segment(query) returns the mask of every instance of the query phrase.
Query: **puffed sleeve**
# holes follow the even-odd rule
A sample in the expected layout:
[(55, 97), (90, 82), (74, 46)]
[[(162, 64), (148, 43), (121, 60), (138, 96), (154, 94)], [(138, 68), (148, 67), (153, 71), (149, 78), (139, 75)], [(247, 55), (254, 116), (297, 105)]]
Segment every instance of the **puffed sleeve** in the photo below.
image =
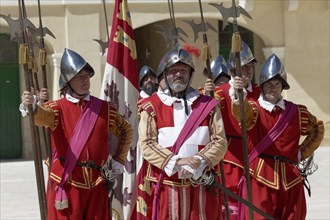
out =
[(301, 122), (300, 121), (301, 127), (301, 135), (306, 136), (304, 140), (302, 142), (300, 146), (301, 160), (303, 160), (311, 156), (314, 151), (319, 147), (323, 139), (324, 135), (324, 125), (323, 121), (319, 120), (307, 110), (308, 109), (304, 106), (299, 105), (299, 109)]
[(127, 154), (130, 149), (131, 144), (133, 137), (133, 130), (131, 124), (125, 120), (123, 116), (116, 112), (114, 121), (109, 123), (109, 132), (117, 137), (117, 142), (118, 144), (116, 153), (113, 155), (113, 159), (114, 159), (122, 164), (124, 164), (127, 156)]

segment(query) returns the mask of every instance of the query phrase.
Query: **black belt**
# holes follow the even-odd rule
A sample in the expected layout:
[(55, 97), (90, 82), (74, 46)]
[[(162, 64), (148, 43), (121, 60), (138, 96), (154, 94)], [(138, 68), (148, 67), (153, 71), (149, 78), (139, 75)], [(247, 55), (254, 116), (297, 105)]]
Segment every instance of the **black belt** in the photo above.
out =
[(283, 156), (275, 155), (271, 155), (263, 153), (262, 153), (257, 157), (264, 158), (271, 158), (275, 160), (277, 160), (283, 162), (284, 162), (295, 165), (296, 163), (294, 161)]
[(226, 135), (227, 140), (229, 138), (238, 139), (242, 139), (242, 136), (228, 135)]
[[(82, 162), (77, 161), (76, 163), (76, 167), (77, 166), (85, 167), (97, 170), (100, 170), (101, 168), (101, 166), (98, 166), (94, 161)], [(63, 157), (58, 157), (59, 160), (64, 162), (65, 160), (65, 158)]]
[[(276, 155), (275, 156), (263, 153), (262, 153), (257, 157), (264, 158), (271, 158), (275, 160), (282, 161), (280, 162), (284, 162), (295, 165), (297, 164), (292, 160), (282, 156)], [(308, 193), (309, 197), (311, 197), (311, 187), (309, 181), (307, 179), (307, 175), (302, 175), (304, 178), (303, 184), (306, 189)]]

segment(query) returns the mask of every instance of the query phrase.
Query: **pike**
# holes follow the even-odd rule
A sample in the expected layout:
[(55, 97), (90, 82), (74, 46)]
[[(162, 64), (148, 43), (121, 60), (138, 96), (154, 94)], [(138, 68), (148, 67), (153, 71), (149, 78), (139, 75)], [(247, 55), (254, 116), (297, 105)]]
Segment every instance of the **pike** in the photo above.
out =
[[(206, 25), (204, 19), (202, 6), (201, 1), (202, 0), (199, 0), (199, 6), (200, 10), (202, 27), (203, 37), (203, 50), (202, 54), (203, 58), (205, 61), (206, 62), (207, 78), (213, 80), (212, 74), (210, 66), (210, 60), (212, 56), (211, 53), (210, 48), (207, 37), (206, 30), (207, 32)], [(212, 90), (210, 93), (211, 97), (212, 96), (214, 95)]]
[[(108, 189), (108, 207), (110, 212), (112, 212), (112, 205), (113, 197), (115, 193), (114, 187), (115, 183), (115, 179), (112, 175), (112, 158), (110, 153), (109, 153), (107, 162), (103, 168), (104, 176), (106, 180)], [(105, 0), (102, 0), (103, 4), (104, 13), (105, 19), (107, 38), (108, 40), (105, 42), (101, 41), (103, 40), (98, 40), (94, 39), (94, 41), (98, 42), (101, 46), (102, 50), (102, 55), (104, 55), (106, 47), (107, 49), (108, 47), (110, 36), (108, 28), (108, 23), (106, 7)], [(112, 88), (112, 92), (110, 94), (110, 90), (109, 88), (109, 93), (108, 95), (113, 103), (115, 99), (115, 93), (116, 87), (110, 87)], [(110, 96), (112, 93), (111, 97)]]
[[(37, 65), (33, 50), (33, 46), (35, 41), (35, 38), (30, 37), (34, 34), (31, 33), (35, 32), (35, 29), (29, 30), (28, 28), (24, 30), (24, 32), (26, 37), (26, 41), (25, 41), (27, 44), (29, 52), (29, 60), (28, 65), (29, 71), (31, 75), (33, 78), (30, 78), (31, 86), (38, 91), (40, 91), (40, 88), (37, 75)], [(24, 0), (20, 0), (22, 1), (22, 14), (24, 19), (27, 19), (26, 11), (25, 7)]]
[[(33, 49), (35, 44), (36, 44), (36, 38), (31, 36), (34, 36), (36, 32), (36, 29), (34, 29), (26, 28), (23, 32), (25, 33), (27, 45), (28, 45), (29, 54), (29, 58), (28, 65), (31, 87), (33, 87), (36, 91), (40, 91), (40, 88), (37, 73), (38, 72), (37, 67), (37, 63), (35, 58)], [(36, 125), (35, 130), (36, 140), (38, 152), (39, 155), (38, 158), (42, 158), (41, 147), (39, 129)], [(22, 9), (23, 19), (27, 19), (26, 9), (25, 7), (24, 0), (22, 0)], [(43, 169), (41, 165), (40, 170), (43, 176)], [(45, 187), (43, 182), (43, 184), (42, 183), (44, 189)], [(47, 199), (43, 198), (44, 202), (45, 201)], [(45, 138), (45, 132), (43, 137)]]
[(9, 27), (10, 31), (10, 41), (14, 41), (18, 43), (16, 44), (20, 44), (22, 43), (22, 39), (18, 36), (22, 36), (22, 32), (20, 28), (22, 22), (22, 26), (25, 28), (23, 29), (28, 28), (34, 29), (36, 28), (32, 22), (30, 20), (26, 19), (25, 19), (22, 21), (19, 19), (16, 20), (11, 18), (11, 14), (8, 14), (8, 16), (1, 14), (0, 13), (0, 17), (2, 17), (7, 23)]
[(95, 41), (99, 43), (101, 47), (102, 53), (102, 57), (105, 53), (105, 51), (108, 47), (110, 37), (108, 28), (108, 24), (107, 13), (106, 9), (105, 0), (101, 0), (103, 1), (103, 6), (105, 18), (106, 27), (107, 35), (107, 39), (109, 40), (105, 41), (102, 41), (102, 39), (98, 40), (99, 39), (92, 39)]
[[(206, 25), (204, 18), (202, 4), (201, 0), (198, 0), (199, 4), (199, 8), (201, 16), (201, 21), (203, 36), (203, 59), (205, 60), (206, 64), (207, 78), (213, 80), (210, 63), (211, 56), (212, 57), (209, 43), (207, 37), (206, 30), (211, 26), (210, 24)], [(223, 164), (223, 160), (221, 160), (219, 164), (220, 166), (221, 179), (221, 183), (224, 188), (226, 188), (226, 182), (224, 172)], [(230, 219), (230, 214), (228, 202), (228, 197), (226, 193), (224, 193), (224, 202), (226, 213), (227, 220), (228, 219)], [(210, 90), (210, 96), (214, 97), (214, 92)], [(196, 37), (196, 31), (198, 30), (195, 28), (199, 26), (192, 26), (195, 27), (194, 31)]]
[[(33, 46), (36, 41), (36, 38), (30, 38), (36, 33), (36, 29), (30, 29), (28, 28), (22, 31), (25, 33), (25, 34), (28, 47), (29, 51), (29, 59), (28, 66), (31, 85), (33, 87), (40, 92), (40, 88), (38, 80), (37, 71), (38, 73), (37, 67), (37, 63), (34, 54), (33, 50)], [(40, 172), (41, 180), (42, 180), (40, 184), (41, 188), (42, 203), (43, 203), (45, 215), (47, 216), (47, 211), (46, 196), (45, 189), (44, 176), (42, 162), (41, 144), (40, 141), (39, 128), (36, 126), (34, 126), (35, 130), (36, 144), (37, 153), (36, 157), (40, 160), (40, 164), (38, 167)], [(21, 0), (22, 8), (21, 6), (21, 11), (23, 15), (23, 19), (27, 19), (26, 9), (25, 7), (24, 0)], [(34, 85), (32, 76), (34, 77), (35, 85), (34, 87)], [(44, 132), (44, 139), (46, 134)]]
[[(30, 127), (32, 139), (32, 144), (34, 156), (34, 162), (35, 168), (36, 178), (38, 193), (39, 204), (40, 214), (41, 219), (43, 220), (47, 218), (47, 209), (45, 195), (44, 175), (43, 174), (41, 155), (40, 147), (37, 142), (36, 135), (36, 127), (34, 123), (34, 118), (32, 105), (28, 105), (28, 110), (31, 114), (28, 114), (30, 122)], [(27, 41), (26, 26), (24, 26), (24, 20), (27, 20), (23, 16), (22, 6), (20, 0), (18, 0), (19, 8), (19, 16), (22, 38), (22, 42), (19, 49), (19, 64), (21, 64), (23, 68), (25, 77), (25, 85), (27, 90), (31, 92), (31, 85), (29, 69), (28, 64), (29, 59)], [(22, 4), (24, 5), (23, 0), (22, 0)]]
[[(105, 0), (102, 0), (103, 4), (105, 19), (106, 28), (107, 38), (108, 40), (105, 42), (101, 41), (103, 40), (98, 40), (94, 39), (94, 41), (97, 41), (101, 46), (102, 52), (102, 56), (105, 52), (105, 49), (108, 48), (110, 36), (108, 28), (108, 23), (106, 7)], [(115, 183), (110, 183), (108, 182), (109, 191), (110, 197), (109, 195), (109, 200), (110, 210), (112, 210), (111, 204), (112, 202), (112, 197), (114, 193), (113, 184)], [(116, 88), (117, 87), (113, 86), (112, 89), (111, 97), (109, 96), (113, 102), (115, 99), (115, 92)], [(108, 166), (108, 169), (112, 170), (112, 164), (110, 159)]]
[[(241, 14), (249, 18), (249, 19), (253, 19), (252, 18), (249, 14), (244, 8), (240, 6), (236, 7), (235, 0), (232, 0), (232, 7), (230, 8), (225, 8), (223, 5), (223, 3), (218, 4), (214, 3), (209, 3), (209, 5), (211, 5), (218, 9), (222, 16), (223, 22), (222, 30), (226, 29), (225, 28), (228, 24), (228, 20), (231, 16), (234, 20), (234, 23), (233, 22), (234, 27), (238, 32), (237, 21), (237, 19), (240, 15)], [(235, 22), (237, 23), (235, 24), (234, 24)], [(236, 25), (236, 28), (235, 26)]]
[[(201, 17), (201, 23), (198, 24), (193, 21), (195, 20), (181, 20), (184, 22), (190, 25), (193, 30), (194, 34), (194, 41), (195, 43), (198, 37), (200, 31), (201, 32), (203, 33), (203, 58), (206, 62), (206, 68), (207, 78), (213, 80), (212, 74), (210, 66), (210, 62), (211, 56), (210, 49), (206, 33), (209, 29), (215, 31), (213, 32), (217, 32), (217, 30), (209, 23), (204, 21), (203, 11), (202, 7), (201, 0), (199, 0), (199, 5)], [(230, 213), (228, 201), (228, 197), (226, 193), (224, 193), (224, 203), (226, 212), (226, 216), (228, 220), (230, 217)], [(221, 182), (224, 188), (225, 188), (225, 178), (224, 173), (223, 160), (221, 160), (219, 164), (220, 166), (221, 178)], [(213, 91), (210, 91), (210, 96), (214, 96)]]
[[(233, 198), (242, 203), (262, 216), (266, 218), (264, 219), (270, 220), (274, 220), (274, 218), (263, 211), (257, 207), (255, 206), (251, 203), (239, 196), (228, 189), (222, 184), (220, 184), (215, 181), (209, 186), (213, 186), (220, 189), (224, 192), (225, 195), (228, 195)], [(228, 220), (231, 218), (227, 216), (226, 216)]]
[(161, 34), (164, 39), (166, 42), (166, 46), (169, 47), (172, 43), (172, 46), (176, 46), (177, 45), (179, 40), (184, 41), (183, 37), (181, 35), (188, 37), (188, 35), (184, 32), (182, 28), (177, 28), (176, 26), (174, 13), (173, 0), (168, 0), (168, 5), (170, 16), (171, 25), (170, 26), (162, 25), (154, 25), (162, 30), (155, 32)]
[(178, 44), (178, 28), (177, 30), (176, 25), (174, 11), (173, 0), (168, 0), (168, 4), (170, 16), (172, 24), (172, 32), (173, 40), (173, 44), (176, 45)]
[(205, 29), (203, 27), (205, 26), (205, 28), (206, 31), (211, 30), (217, 33), (218, 32), (209, 22), (205, 22), (203, 25), (203, 22), (199, 23), (199, 24), (194, 22), (193, 18), (192, 20), (181, 20), (184, 22), (188, 24), (192, 27), (194, 34), (194, 43), (196, 43), (196, 40), (197, 42), (199, 32), (201, 32)]
[[(46, 62), (47, 64), (47, 53), (45, 49), (44, 42), (44, 37), (46, 33), (55, 38), (53, 34), (47, 27), (43, 27), (42, 22), (41, 11), (40, 0), (38, 0), (38, 7), (39, 23), (39, 27), (36, 33), (38, 33), (36, 35), (40, 37), (39, 44), (39, 62), (41, 69), (42, 76), (43, 88), (48, 88), (47, 83)], [(45, 127), (42, 127), (42, 131), (44, 139), (44, 143), (46, 144), (46, 152), (48, 159), (49, 166), (49, 170), (50, 170), (52, 163), (52, 152), (50, 142), (49, 132), (48, 131), (47, 132)]]
[[(251, 19), (253, 18), (240, 6), (236, 7), (235, 0), (232, 0), (232, 8), (225, 8), (221, 2), (221, 4), (209, 3), (211, 5), (217, 8), (221, 14), (223, 19), (223, 31), (228, 22), (228, 20), (231, 16), (233, 19), (233, 28), (234, 30), (232, 38), (232, 46), (231, 50), (235, 57), (235, 66), (237, 71), (237, 76), (242, 77), (241, 69), (241, 65), (240, 52), (242, 48), (242, 43), (240, 35), (238, 29), (237, 19), (241, 13)], [(248, 202), (252, 204), (252, 198), (250, 176), (248, 158), (248, 152), (247, 141), (246, 128), (244, 107), (244, 103), (243, 90), (239, 88), (238, 94), (240, 109), (241, 124), (242, 136), (242, 143), (244, 163), (244, 171), (246, 183), (247, 194), (247, 198)], [(249, 205), (249, 219), (253, 219), (253, 210)]]

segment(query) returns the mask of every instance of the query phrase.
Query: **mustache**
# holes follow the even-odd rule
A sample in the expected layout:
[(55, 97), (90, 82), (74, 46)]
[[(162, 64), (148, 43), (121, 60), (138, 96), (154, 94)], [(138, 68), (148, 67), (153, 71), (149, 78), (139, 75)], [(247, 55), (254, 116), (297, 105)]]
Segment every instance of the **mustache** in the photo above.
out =
[(147, 81), (146, 86), (152, 86), (157, 83), (148, 82)]
[(173, 81), (180, 80), (184, 80), (184, 77), (180, 76), (177, 76), (173, 78)]

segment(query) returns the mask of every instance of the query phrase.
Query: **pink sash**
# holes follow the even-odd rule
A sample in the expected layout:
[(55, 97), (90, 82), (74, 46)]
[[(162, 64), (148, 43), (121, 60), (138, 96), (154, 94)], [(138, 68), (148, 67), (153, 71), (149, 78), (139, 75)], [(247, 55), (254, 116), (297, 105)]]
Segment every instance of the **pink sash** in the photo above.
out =
[[(196, 108), (194, 109), (186, 122), (172, 148), (172, 152), (176, 154), (178, 153), (180, 148), (185, 141), (190, 137), (203, 121), (214, 107), (219, 104), (218, 101), (207, 96), (201, 96), (198, 103), (197, 104)], [(155, 186), (153, 202), (152, 213), (152, 220), (156, 220), (158, 219), (159, 211), (159, 201), (160, 187), (162, 183), (165, 173), (166, 172), (162, 171), (159, 176), (156, 186)]]
[[(251, 152), (248, 159), (249, 163), (249, 164), (254, 161), (257, 157), (273, 143), (274, 143), (276, 139), (280, 136), (289, 124), (292, 119), (297, 111), (296, 105), (295, 105), (291, 102), (287, 102), (287, 104), (286, 109), (282, 111), (276, 123), (275, 124), (272, 128), (267, 134), (257, 145)], [(243, 174), (240, 179), (238, 184), (239, 192), (239, 196), (240, 196), (245, 199), (246, 191), (246, 179), (244, 174)], [(240, 220), (245, 220), (244, 205), (239, 202), (238, 203), (238, 219)]]
[(66, 192), (64, 188), (64, 184), (73, 170), (80, 155), (93, 129), (99, 114), (102, 105), (102, 101), (90, 95), (90, 101), (88, 102), (80, 116), (70, 139), (65, 162), (64, 169), (61, 181), (56, 188), (55, 208), (58, 210), (62, 210), (63, 209), (68, 208), (68, 200)]

